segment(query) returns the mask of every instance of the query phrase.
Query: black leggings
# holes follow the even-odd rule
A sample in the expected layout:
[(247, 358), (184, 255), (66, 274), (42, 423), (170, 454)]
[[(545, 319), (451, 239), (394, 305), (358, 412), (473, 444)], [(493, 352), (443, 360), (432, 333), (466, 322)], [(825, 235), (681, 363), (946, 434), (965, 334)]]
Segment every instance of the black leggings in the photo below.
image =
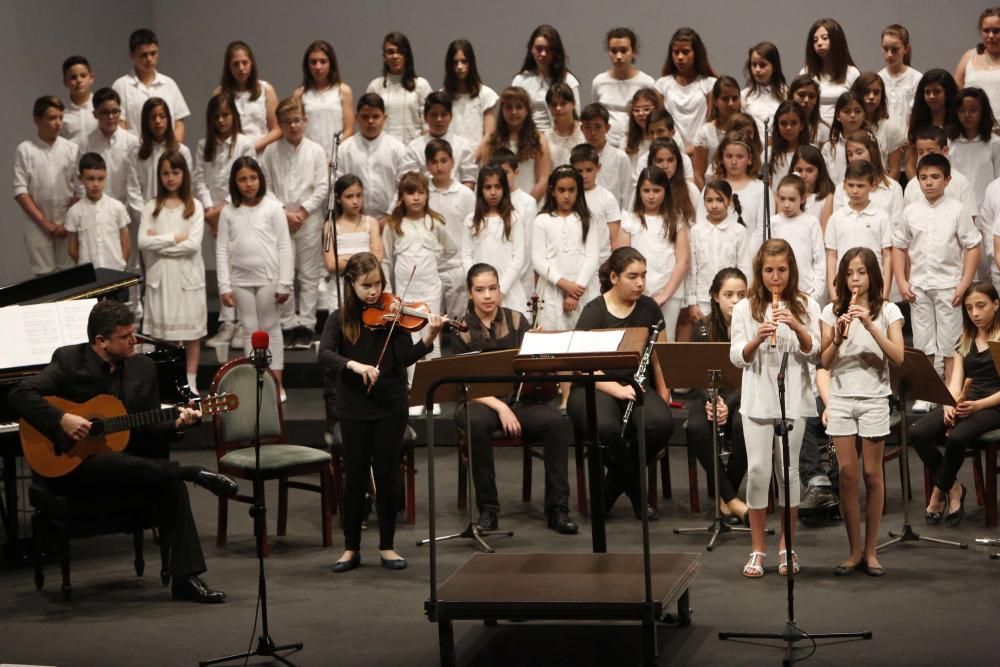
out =
[[(947, 428), (943, 420), (943, 410), (939, 407), (918, 421), (909, 431), (909, 440), (923, 461), (933, 472), (934, 485), (946, 494), (953, 486), (964, 460), (965, 451), (969, 448), (977, 437), (988, 431), (1000, 428), (1000, 409), (985, 409), (959, 420), (949, 436), (944, 436)], [(943, 455), (938, 449), (938, 444), (944, 444), (945, 450)]]
[[(620, 435), (622, 416), (627, 402), (618, 400), (599, 390), (595, 390), (596, 396), (595, 404), (599, 442), (606, 447), (605, 463), (608, 469), (605, 490), (616, 497), (623, 491), (627, 494), (636, 510), (639, 494), (638, 448), (633, 444), (636, 440), (637, 413), (633, 413), (624, 441)], [(659, 452), (666, 446), (674, 430), (674, 421), (670, 408), (655, 391), (649, 390), (644, 395), (646, 454), (647, 464), (651, 463)], [(586, 388), (576, 385), (571, 392), (567, 408), (578, 439), (587, 439)], [(613, 502), (614, 498), (608, 497), (606, 501)]]
[(343, 442), (343, 456), (346, 480), (344, 493), (343, 524), (346, 550), (359, 551), (361, 546), (361, 527), (365, 506), (365, 495), (368, 487), (370, 466), (374, 472), (380, 537), (379, 550), (392, 550), (393, 546), (397, 509), (396, 493), (400, 462), (402, 440), (407, 424), (407, 413), (404, 408), (400, 413), (378, 420), (366, 420), (340, 419)]
[[(731, 447), (731, 454), (725, 466), (720, 462), (720, 469), (723, 473), (720, 483), (719, 492), (721, 499), (727, 503), (736, 498), (738, 489), (747, 471), (747, 460), (746, 445), (744, 440), (742, 419), (736, 410), (730, 409), (729, 417), (722, 430)], [(714, 456), (712, 438), (712, 425), (705, 412), (705, 401), (697, 397), (690, 406), (687, 422), (687, 437), (688, 447), (692, 449), (706, 473), (710, 485), (714, 483)]]

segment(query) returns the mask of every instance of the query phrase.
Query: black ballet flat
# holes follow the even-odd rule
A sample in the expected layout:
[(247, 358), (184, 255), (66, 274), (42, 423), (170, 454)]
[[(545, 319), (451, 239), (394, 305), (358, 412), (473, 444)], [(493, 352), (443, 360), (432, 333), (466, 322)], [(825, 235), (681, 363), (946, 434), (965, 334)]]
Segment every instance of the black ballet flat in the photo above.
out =
[(361, 559), (360, 552), (356, 552), (349, 560), (336, 562), (331, 568), (332, 573), (343, 573), (355, 569), (361, 565)]
[(722, 522), (727, 525), (733, 527), (743, 526), (744, 525), (742, 517), (738, 516), (734, 514), (722, 515)]
[(834, 575), (840, 577), (852, 575), (856, 571), (865, 569), (864, 561), (863, 560), (855, 564), (839, 564), (834, 571)]
[(941, 521), (944, 516), (944, 512), (942, 511), (935, 512), (931, 511), (925, 511), (925, 520), (928, 525), (938, 525)]
[(963, 485), (961, 495), (959, 509), (952, 513), (948, 513), (945, 517), (945, 522), (952, 527), (956, 527), (960, 525), (964, 517), (965, 511), (965, 501), (968, 488)]
[(407, 562), (404, 558), (392, 559), (387, 559), (380, 556), (380, 562), (382, 567), (391, 570), (404, 570), (407, 566)]

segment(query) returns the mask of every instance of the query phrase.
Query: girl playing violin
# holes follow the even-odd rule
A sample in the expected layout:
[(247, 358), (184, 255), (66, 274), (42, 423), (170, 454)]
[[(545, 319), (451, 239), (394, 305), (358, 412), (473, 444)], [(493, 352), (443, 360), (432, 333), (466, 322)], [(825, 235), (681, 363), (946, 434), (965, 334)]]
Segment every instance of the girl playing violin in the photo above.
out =
[(416, 343), (408, 331), (400, 327), (369, 327), (364, 325), (363, 312), (367, 305), (380, 302), (386, 282), (379, 260), (368, 251), (353, 255), (348, 261), (343, 274), (346, 286), (343, 309), (328, 316), (320, 341), (319, 360), (327, 379), (336, 383), (336, 412), (342, 431), (346, 486), (344, 496), (343, 524), (346, 551), (331, 569), (339, 574), (360, 566), (361, 526), (370, 467), (374, 469), (380, 535), (379, 550), (382, 567), (395, 570), (406, 568), (406, 562), (393, 548), (396, 512), (396, 491), (401, 442), (407, 423), (407, 368), (433, 349), (435, 339), (443, 326), (439, 315), (427, 314), (427, 327)]

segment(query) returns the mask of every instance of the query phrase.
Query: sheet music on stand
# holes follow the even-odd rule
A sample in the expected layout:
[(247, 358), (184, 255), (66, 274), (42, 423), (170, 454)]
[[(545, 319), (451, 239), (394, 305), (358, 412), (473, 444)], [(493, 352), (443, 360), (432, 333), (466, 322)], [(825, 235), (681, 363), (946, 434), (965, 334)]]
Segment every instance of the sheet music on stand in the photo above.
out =
[(83, 299), (22, 306), (17, 305), (0, 308), (0, 330), (6, 334), (4, 343), (0, 348), (0, 369), (5, 369), (48, 364), (54, 351), (59, 347), (88, 341), (87, 326), (89, 314), (98, 299)]

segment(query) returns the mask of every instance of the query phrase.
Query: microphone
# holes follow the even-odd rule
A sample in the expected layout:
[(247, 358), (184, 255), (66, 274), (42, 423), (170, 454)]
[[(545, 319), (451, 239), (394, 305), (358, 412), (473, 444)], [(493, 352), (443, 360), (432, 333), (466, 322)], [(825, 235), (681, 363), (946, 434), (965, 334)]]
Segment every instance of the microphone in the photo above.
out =
[(258, 330), (251, 335), (251, 342), (252, 352), (250, 358), (255, 368), (261, 370), (268, 368), (271, 362), (271, 355), (269, 349), (269, 336), (267, 332)]

